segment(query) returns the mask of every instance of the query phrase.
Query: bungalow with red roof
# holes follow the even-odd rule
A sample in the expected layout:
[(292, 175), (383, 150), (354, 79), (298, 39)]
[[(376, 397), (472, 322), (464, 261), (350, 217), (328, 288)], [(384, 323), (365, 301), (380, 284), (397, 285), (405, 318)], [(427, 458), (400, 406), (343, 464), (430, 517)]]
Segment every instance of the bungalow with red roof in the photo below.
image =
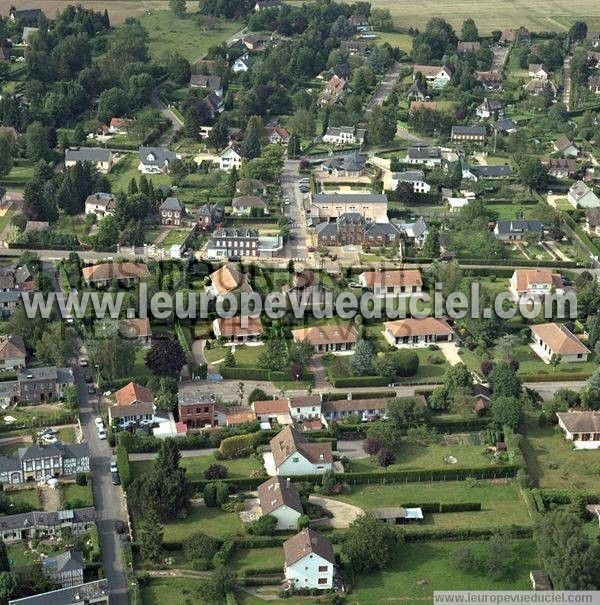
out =
[(561, 363), (580, 362), (586, 362), (590, 352), (572, 332), (563, 324), (553, 322), (544, 324), (534, 325), (531, 328), (533, 339), (531, 347), (534, 351), (545, 363), (549, 363), (554, 359), (558, 358)]
[(427, 345), (432, 343), (441, 342), (449, 342), (454, 339), (455, 333), (445, 320), (432, 317), (425, 318), (407, 318), (389, 322), (385, 322), (385, 328), (384, 335), (390, 344), (399, 348), (403, 346)]

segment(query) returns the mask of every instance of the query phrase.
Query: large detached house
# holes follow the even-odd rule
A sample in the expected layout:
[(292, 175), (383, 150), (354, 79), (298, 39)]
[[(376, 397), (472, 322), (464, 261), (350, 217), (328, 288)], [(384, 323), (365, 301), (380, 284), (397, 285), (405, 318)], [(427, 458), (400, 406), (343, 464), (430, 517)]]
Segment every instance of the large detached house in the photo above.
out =
[(397, 347), (409, 345), (424, 345), (439, 342), (449, 342), (454, 339), (455, 333), (445, 320), (431, 317), (425, 318), (407, 318), (389, 322), (385, 322), (385, 327), (384, 336), (391, 344)]
[(511, 277), (509, 281), (509, 289), (515, 300), (519, 300), (523, 296), (529, 297), (534, 296), (543, 296), (551, 293), (552, 289), (559, 290), (563, 288), (563, 283), (560, 274), (554, 273), (548, 269), (516, 269)]
[(54, 590), (9, 601), (9, 605), (109, 605), (109, 593), (108, 584), (106, 579), (103, 579), (85, 583), (81, 583), (74, 586)]
[(84, 582), (84, 575), (85, 563), (83, 551), (70, 550), (54, 556), (50, 556), (43, 560), (43, 569), (46, 576), (56, 584), (64, 588), (80, 585)]
[(221, 338), (228, 342), (242, 344), (249, 342), (259, 342), (263, 332), (263, 328), (262, 323), (259, 317), (241, 316), (237, 315), (229, 318), (218, 318), (214, 319), (212, 326), (216, 338)]
[(86, 473), (90, 471), (90, 457), (88, 445), (84, 443), (78, 444), (58, 444), (52, 445), (33, 445), (19, 449), (13, 456), (0, 456), (0, 482), (7, 484), (19, 484), (29, 482), (35, 482), (49, 478), (72, 477), (81, 472)]
[(565, 433), (566, 439), (572, 441), (575, 449), (598, 449), (600, 446), (600, 411), (579, 411), (557, 412), (558, 424)]
[(182, 219), (185, 215), (185, 205), (176, 197), (171, 196), (165, 199), (160, 206), (159, 211), (161, 224), (165, 226), (180, 226)]
[(567, 199), (572, 206), (576, 208), (600, 208), (600, 199), (590, 188), (584, 181), (576, 181), (570, 188), (567, 194)]
[(152, 424), (155, 419), (154, 397), (150, 390), (137, 383), (131, 382), (114, 393), (116, 405), (108, 408), (109, 420), (110, 423), (116, 422), (122, 428), (141, 423)]
[(311, 343), (317, 353), (350, 351), (354, 349), (357, 339), (357, 333), (355, 329), (336, 325), (324, 325), (291, 330), (294, 342), (302, 342), (306, 341)]
[(271, 515), (277, 519), (276, 529), (279, 531), (294, 530), (298, 529), (298, 522), (303, 513), (303, 508), (297, 488), (288, 478), (284, 478), (279, 476), (275, 476), (260, 484), (257, 489), (260, 508), (262, 515)]
[(452, 126), (451, 131), (451, 142), (460, 142), (475, 143), (479, 144), (484, 143), (487, 131), (485, 126)]
[(409, 295), (422, 292), (422, 279), (419, 269), (401, 269), (403, 270), (379, 271), (374, 271), (364, 272), (359, 275), (359, 283), (361, 287), (371, 289), (376, 297), (387, 296)]
[(103, 217), (110, 214), (114, 214), (116, 207), (116, 199), (113, 194), (101, 192), (97, 192), (88, 196), (85, 201), (85, 215), (94, 214), (98, 217)]
[(285, 559), (285, 578), (291, 588), (298, 589), (315, 589), (327, 590), (333, 588), (333, 581), (335, 562), (335, 555), (330, 541), (320, 534), (311, 529), (307, 528), (283, 543)]
[(242, 165), (242, 155), (240, 151), (233, 146), (229, 146), (220, 153), (218, 157), (218, 161), (219, 169), (224, 171), (229, 172), (234, 169), (239, 170)]
[(226, 263), (209, 276), (211, 283), (209, 290), (214, 296), (223, 295), (229, 292), (241, 291), (250, 292), (252, 288), (246, 275), (242, 273), (232, 265)]
[(542, 237), (544, 232), (544, 227), (541, 221), (537, 220), (498, 220), (494, 229), (494, 233), (498, 239), (509, 241), (520, 241), (528, 233), (534, 233)]
[(290, 476), (295, 475), (318, 475), (332, 469), (333, 463), (332, 447), (331, 442), (309, 442), (294, 428), (286, 426), (270, 441), (270, 445), (273, 463), (272, 475)]
[(361, 128), (357, 128), (353, 126), (341, 126), (339, 127), (328, 127), (326, 132), (322, 139), (324, 143), (330, 143), (336, 145), (352, 145), (357, 144), (362, 145), (366, 137), (366, 130)]
[(416, 79), (417, 74), (421, 73), (428, 85), (435, 89), (440, 89), (445, 87), (450, 82), (453, 72), (452, 68), (448, 66), (439, 66), (413, 65), (413, 75)]
[(65, 167), (71, 167), (78, 163), (89, 162), (101, 173), (108, 173), (112, 167), (114, 160), (112, 151), (108, 149), (78, 147), (80, 148), (69, 148), (65, 150)]
[(391, 173), (391, 186), (392, 190), (396, 190), (396, 189), (400, 183), (405, 183), (411, 186), (415, 193), (429, 193), (431, 189), (431, 185), (426, 182), (424, 172), (421, 170), (411, 170), (409, 171)]
[(549, 363), (555, 358), (559, 358), (561, 363), (580, 362), (586, 362), (590, 352), (570, 330), (563, 324), (553, 322), (551, 323), (533, 325), (531, 328), (533, 339), (532, 348), (541, 358), (544, 362)]
[(118, 263), (104, 263), (87, 266), (82, 269), (83, 280), (88, 284), (98, 286), (107, 286), (113, 279), (129, 285), (136, 281), (149, 277), (149, 271), (147, 265), (140, 263), (127, 262)]
[(144, 174), (156, 174), (169, 171), (170, 163), (178, 157), (174, 152), (162, 147), (147, 147), (143, 146), (139, 148), (139, 161), (138, 170)]
[(22, 337), (17, 335), (8, 335), (6, 336), (0, 336), (0, 369), (9, 370), (24, 368), (26, 364), (26, 348)]

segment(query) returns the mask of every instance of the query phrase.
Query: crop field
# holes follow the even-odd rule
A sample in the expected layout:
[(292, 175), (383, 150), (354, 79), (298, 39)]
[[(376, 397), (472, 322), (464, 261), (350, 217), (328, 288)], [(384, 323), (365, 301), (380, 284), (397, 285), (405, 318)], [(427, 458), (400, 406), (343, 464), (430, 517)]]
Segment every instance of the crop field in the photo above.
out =
[(430, 18), (434, 16), (443, 17), (459, 31), (461, 23), (468, 17), (473, 17), (481, 34), (488, 34), (492, 31), (523, 25), (535, 31), (566, 31), (575, 20), (585, 20), (590, 28), (597, 28), (600, 24), (600, 3), (593, 0), (534, 0), (530, 2), (526, 0), (498, 0), (490, 11), (490, 5), (480, 0), (461, 0), (448, 2), (444, 0), (425, 0), (421, 2), (414, 2), (410, 0), (371, 0), (372, 7), (389, 9), (397, 27), (404, 29), (414, 27), (422, 29)]

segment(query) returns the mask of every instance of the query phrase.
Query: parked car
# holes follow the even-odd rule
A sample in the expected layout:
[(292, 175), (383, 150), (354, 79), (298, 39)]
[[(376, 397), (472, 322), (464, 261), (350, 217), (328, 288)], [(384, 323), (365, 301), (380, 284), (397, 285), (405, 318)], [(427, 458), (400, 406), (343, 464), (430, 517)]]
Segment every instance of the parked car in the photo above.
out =
[(92, 395), (96, 393), (96, 389), (92, 386), (88, 386), (87, 390), (88, 394)]
[(115, 529), (117, 534), (125, 534), (126, 532), (126, 527), (124, 522), (120, 520), (116, 520), (115, 523)]
[(118, 472), (111, 472), (112, 480), (113, 485), (117, 485), (116, 486), (121, 484), (120, 477), (118, 473)]
[(42, 441), (47, 444), (53, 444), (58, 443), (58, 440), (56, 436), (50, 434), (46, 434), (41, 437)]
[(88, 365), (88, 360), (84, 357), (80, 357), (80, 366), (83, 367), (87, 367)]
[(110, 463), (110, 471), (111, 473), (118, 472), (118, 468), (117, 465), (116, 460), (112, 459)]
[(97, 428), (103, 428), (103, 421), (100, 417), (96, 417), (94, 420), (95, 423)]
[(241, 257), (237, 255), (231, 255), (233, 256), (229, 256), (228, 259), (231, 262), (241, 262)]

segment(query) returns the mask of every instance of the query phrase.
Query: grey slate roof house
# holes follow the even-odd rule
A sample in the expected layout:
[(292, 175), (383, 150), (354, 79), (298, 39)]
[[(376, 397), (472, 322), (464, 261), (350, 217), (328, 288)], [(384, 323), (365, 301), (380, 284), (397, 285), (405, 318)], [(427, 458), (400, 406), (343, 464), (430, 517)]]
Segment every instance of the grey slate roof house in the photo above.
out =
[(59, 536), (64, 529), (70, 529), (72, 533), (79, 534), (89, 530), (94, 524), (97, 518), (94, 507), (87, 507), (70, 510), (62, 510), (55, 512), (36, 511), (0, 517), (0, 538), (8, 543), (25, 541), (36, 536)]
[(512, 168), (508, 165), (476, 165), (472, 166), (465, 166), (462, 171), (464, 179), (467, 179), (477, 181), (481, 179), (498, 179), (509, 178), (512, 174)]
[(213, 92), (217, 95), (221, 97), (223, 96), (222, 78), (220, 76), (210, 75), (192, 74), (190, 78), (190, 87), (193, 89), (207, 89)]
[(68, 167), (74, 166), (78, 162), (89, 162), (94, 165), (99, 172), (104, 173), (109, 172), (114, 162), (112, 151), (108, 149), (79, 147), (80, 148), (69, 148), (65, 150), (65, 166)]
[(451, 140), (454, 142), (463, 142), (482, 143), (485, 141), (486, 133), (486, 128), (483, 126), (452, 126), (451, 133)]
[(541, 237), (544, 233), (544, 228), (542, 222), (538, 220), (498, 220), (494, 229), (494, 233), (498, 239), (516, 241), (522, 240), (526, 233), (536, 233)]
[(149, 147), (143, 146), (139, 148), (139, 156), (140, 162), (138, 166), (138, 170), (143, 173), (151, 173), (168, 172), (170, 163), (177, 158), (175, 153), (164, 148), (160, 147)]
[(64, 588), (72, 587), (83, 583), (85, 565), (84, 556), (82, 551), (70, 550), (63, 553), (47, 558), (43, 560), (43, 570), (50, 580)]
[(167, 197), (160, 206), (159, 212), (161, 224), (165, 226), (179, 226), (185, 214), (185, 207), (179, 199), (175, 197)]
[(109, 593), (107, 579), (103, 579), (67, 588), (60, 589), (9, 601), (9, 605), (108, 605), (109, 601)]

